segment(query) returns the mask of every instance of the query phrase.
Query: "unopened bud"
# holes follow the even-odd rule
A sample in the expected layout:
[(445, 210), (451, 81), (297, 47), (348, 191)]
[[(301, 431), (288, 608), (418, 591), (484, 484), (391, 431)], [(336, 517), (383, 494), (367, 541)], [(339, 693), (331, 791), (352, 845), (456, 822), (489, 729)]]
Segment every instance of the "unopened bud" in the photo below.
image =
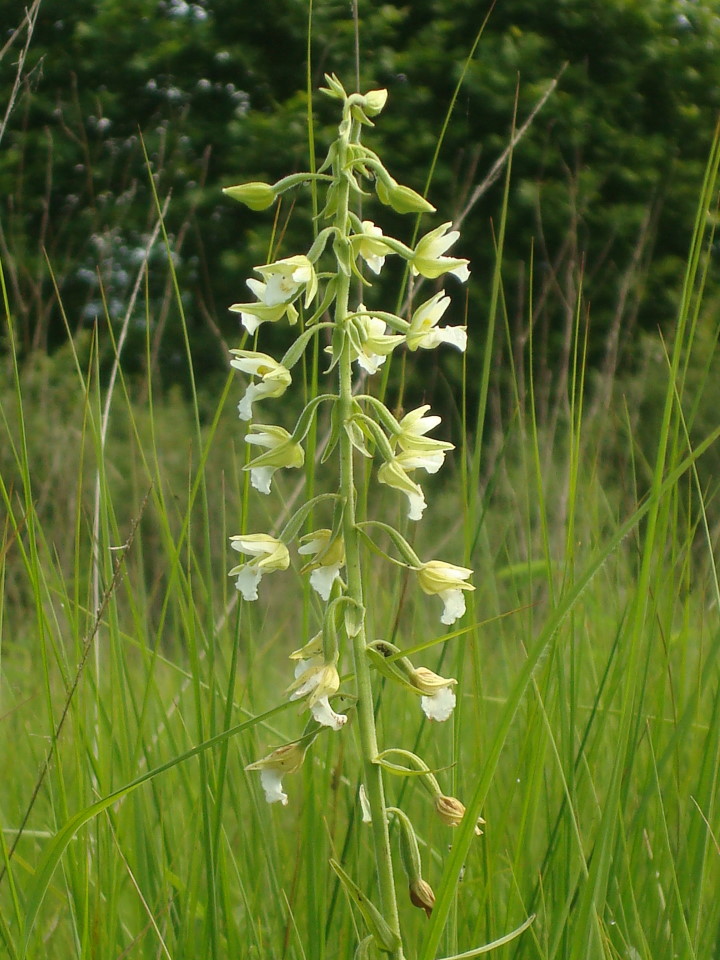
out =
[(456, 798), (440, 795), (435, 799), (435, 805), (436, 811), (443, 822), (450, 826), (455, 827), (462, 821), (466, 809), (463, 803)]
[[(464, 804), (455, 797), (450, 797), (440, 794), (435, 799), (435, 808), (442, 821), (448, 825), (454, 827), (458, 826), (463, 820), (466, 810)], [(486, 823), (482, 817), (478, 817), (474, 830), (475, 834), (479, 837), (483, 832), (479, 825)]]
[(435, 903), (435, 895), (429, 884), (420, 877), (409, 884), (409, 894), (412, 904), (417, 907), (424, 910), (428, 918), (430, 917)]
[(437, 209), (418, 193), (410, 188), (399, 184), (392, 178), (388, 176), (386, 180), (381, 177), (376, 180), (376, 192), (380, 202), (390, 207), (399, 213), (432, 213)]
[(364, 95), (363, 102), (363, 108), (365, 113), (369, 116), (376, 116), (382, 111), (386, 103), (388, 96), (388, 91), (385, 89), (370, 90)]
[(251, 182), (222, 189), (223, 193), (236, 200), (243, 203), (253, 210), (259, 211), (269, 208), (275, 201), (275, 192), (272, 186), (263, 182)]

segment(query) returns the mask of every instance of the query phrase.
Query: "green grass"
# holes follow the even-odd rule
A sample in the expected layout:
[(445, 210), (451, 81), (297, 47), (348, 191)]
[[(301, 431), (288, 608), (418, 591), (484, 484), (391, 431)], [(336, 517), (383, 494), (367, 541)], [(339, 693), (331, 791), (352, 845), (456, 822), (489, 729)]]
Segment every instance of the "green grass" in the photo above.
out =
[[(13, 306), (3, 288), (8, 327), (0, 401), (0, 579), (3, 589), (0, 610), (0, 937), (9, 958), (273, 958), (351, 960), (360, 924), (328, 864), (335, 857), (373, 895), (371, 842), (358, 814), (359, 765), (353, 729), (319, 738), (309, 763), (287, 781), (288, 808), (269, 807), (246, 764), (299, 732), (297, 706), (283, 703), (291, 652), (316, 632), (319, 610), (295, 570), (263, 581), (260, 603), (240, 605), (228, 579), (227, 537), (242, 530), (278, 530), (306, 484), (321, 493), (325, 482), (311, 462), (306, 477), (282, 476), (279, 494), (261, 502), (248, 491), (234, 378), (210, 394), (155, 396), (148, 383), (125, 380), (122, 336), (117, 339), (117, 369), (101, 373), (95, 340), (75, 338), (54, 355), (18, 358), (12, 334)], [(414, 698), (384, 689), (378, 714), (382, 743), (416, 749), (472, 814), (452, 835), (434, 816), (424, 794), (404, 779), (389, 779), (389, 801), (401, 802), (419, 832), (424, 874), (438, 896), (432, 919), (410, 906), (398, 875), (407, 958), (433, 960), (501, 938), (534, 914), (530, 928), (495, 954), (517, 960), (712, 958), (720, 932), (720, 810), (720, 690), (715, 488), (702, 466), (720, 431), (701, 414), (716, 395), (711, 371), (718, 322), (702, 302), (719, 157), (716, 140), (700, 198), (682, 301), (655, 380), (632, 385), (652, 398), (652, 431), (611, 383), (608, 406), (588, 412), (585, 363), (586, 325), (581, 298), (575, 312), (561, 405), (544, 418), (530, 373), (501, 377), (497, 357), (515, 357), (502, 280), (502, 227), (489, 311), (481, 330), (484, 352), (480, 385), (465, 373), (462, 395), (480, 398), (453, 414), (466, 428), (451, 471), (428, 489), (428, 518), (414, 536), (420, 557), (443, 556), (474, 567), (476, 588), (464, 625), (445, 639), (438, 629), (437, 600), (423, 596), (391, 566), (368, 557), (369, 634), (417, 650), (416, 661), (462, 681), (454, 720), (440, 727), (423, 720)], [(375, 517), (398, 518), (398, 500), (372, 483), (366, 493)], [(406, 405), (420, 402), (403, 370)], [(487, 820), (483, 838), (471, 835), (477, 814)], [(318, 391), (314, 369), (307, 367), (307, 390)], [(180, 296), (175, 297), (176, 323), (184, 324)], [(390, 399), (398, 364), (386, 380)]]

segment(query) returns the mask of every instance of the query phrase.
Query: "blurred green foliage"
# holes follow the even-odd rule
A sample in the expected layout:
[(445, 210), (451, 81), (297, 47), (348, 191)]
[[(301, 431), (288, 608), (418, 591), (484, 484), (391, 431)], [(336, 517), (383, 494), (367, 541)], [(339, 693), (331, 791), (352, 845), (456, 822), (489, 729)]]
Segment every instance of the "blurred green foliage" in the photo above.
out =
[[(236, 317), (227, 313), (229, 303), (247, 297), (243, 280), (269, 256), (273, 214), (254, 214), (222, 197), (219, 187), (244, 180), (275, 179), (308, 166), (306, 67), (308, 0), (268, 0), (254, 4), (232, 0), (43, 0), (0, 156), (0, 243), (20, 342), (25, 349), (48, 349), (66, 337), (55, 284), (71, 331), (83, 329), (107, 312), (113, 323), (123, 316), (155, 215), (143, 154), (144, 141), (160, 197), (172, 194), (167, 221), (197, 368), (205, 375), (224, 366), (223, 339), (239, 340)], [(566, 64), (557, 88), (514, 153), (505, 256), (505, 303), (511, 328), (522, 344), (530, 315), (536, 327), (535, 354), (549, 368), (564, 348), (580, 282), (591, 311), (590, 361), (601, 365), (614, 350), (627, 351), (633, 327), (667, 326), (673, 318), (706, 155), (720, 105), (720, 15), (711, 0), (555, 0), (498, 0), (463, 81), (428, 193), (438, 208), (457, 213), (510, 140), (516, 97), (519, 124)], [(361, 87), (388, 87), (389, 104), (371, 137), (397, 179), (423, 190), (451, 97), (489, 8), (472, 0), (416, 0), (412, 3), (360, 3)], [(141, 370), (149, 325), (157, 374), (165, 384), (182, 378), (184, 348), (161, 249), (148, 279), (150, 310), (140, 296), (125, 355), (136, 355)], [(473, 261), (468, 323), (480, 345), (494, 256), (493, 224), (502, 201), (502, 180), (484, 194), (465, 220), (457, 254)], [(346, 1), (313, 4), (311, 63), (314, 90), (332, 70), (351, 85), (354, 74), (354, 27)], [(304, 197), (286, 225), (287, 205), (279, 211), (276, 236), (281, 256), (306, 248), (311, 212)], [(316, 151), (320, 160), (335, 120), (332, 104), (314, 96)], [(24, 37), (20, 33), (0, 61), (2, 89), (11, 90)], [(4, 24), (18, 23), (16, 5), (2, 0)], [(387, 231), (408, 228), (389, 219), (377, 214)], [(528, 292), (528, 263), (533, 246), (533, 297)], [(379, 284), (370, 297), (395, 296)]]

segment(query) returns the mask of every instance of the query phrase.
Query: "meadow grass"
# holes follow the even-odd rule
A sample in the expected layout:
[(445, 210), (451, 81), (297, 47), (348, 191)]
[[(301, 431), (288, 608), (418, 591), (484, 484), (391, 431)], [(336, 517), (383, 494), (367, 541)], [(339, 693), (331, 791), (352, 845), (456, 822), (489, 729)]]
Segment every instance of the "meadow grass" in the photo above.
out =
[[(0, 678), (0, 941), (14, 958), (237, 957), (349, 960), (364, 933), (328, 862), (334, 857), (374, 894), (371, 842), (357, 805), (360, 763), (350, 737), (321, 739), (311, 761), (287, 781), (289, 807), (268, 806), (246, 764), (297, 733), (297, 706), (284, 703), (288, 655), (317, 631), (319, 608), (296, 570), (269, 579), (258, 604), (243, 603), (228, 580), (228, 534), (252, 528), (277, 532), (300, 495), (323, 485), (316, 464), (328, 424), (312, 436), (304, 478), (283, 477), (270, 500), (250, 497), (233, 378), (184, 396), (154, 394), (151, 380), (125, 379), (123, 345), (131, 308), (115, 342), (116, 362), (101, 369), (96, 338), (72, 337), (54, 356), (19, 357), (13, 334), (13, 305), (3, 282), (7, 333), (1, 389)], [(457, 711), (447, 725), (428, 725), (413, 698), (392, 692), (377, 715), (382, 733), (421, 752), (448, 792), (463, 798), (470, 813), (448, 842), (448, 828), (428, 816), (426, 798), (398, 777), (387, 788), (420, 827), (423, 870), (438, 898), (431, 918), (401, 902), (406, 955), (413, 960), (433, 960), (497, 940), (535, 916), (527, 931), (495, 952), (504, 958), (712, 958), (720, 935), (719, 761), (720, 691), (715, 489), (702, 474), (703, 457), (720, 434), (717, 424), (702, 429), (702, 397), (714, 393), (711, 356), (719, 329), (702, 303), (719, 156), (716, 139), (702, 188), (682, 299), (653, 392), (657, 429), (650, 433), (609, 382), (600, 385), (609, 402), (588, 412), (585, 357), (588, 324), (580, 295), (573, 318), (561, 403), (552, 418), (540, 416), (533, 378), (532, 322), (527, 371), (501, 377), (496, 357), (516, 357), (503, 288), (501, 226), (489, 307), (468, 306), (483, 341), (480, 375), (466, 366), (455, 421), (462, 425), (454, 470), (430, 489), (428, 517), (412, 543), (422, 555), (451, 554), (474, 568), (476, 589), (461, 627), (441, 636), (433, 603), (370, 555), (364, 566), (370, 635), (422, 654), (422, 663), (460, 680)], [(397, 499), (372, 483), (366, 490), (375, 511), (402, 526)], [(382, 389), (402, 380), (407, 407), (423, 401), (397, 360)], [(318, 353), (305, 371), (307, 396), (318, 394)], [(479, 814), (486, 820), (484, 837), (471, 834)], [(185, 325), (179, 289), (175, 292), (177, 323)], [(143, 267), (134, 294), (142, 304)], [(493, 397), (505, 415), (490, 417)]]

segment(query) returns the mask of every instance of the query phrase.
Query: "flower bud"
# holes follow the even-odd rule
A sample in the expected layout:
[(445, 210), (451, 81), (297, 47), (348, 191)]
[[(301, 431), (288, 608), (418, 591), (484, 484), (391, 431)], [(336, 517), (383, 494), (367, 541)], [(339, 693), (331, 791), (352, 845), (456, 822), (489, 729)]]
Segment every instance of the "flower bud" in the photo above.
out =
[(388, 91), (385, 89), (370, 90), (363, 96), (363, 111), (370, 117), (378, 115), (383, 109), (386, 103), (388, 96)]
[(244, 184), (223, 188), (223, 193), (247, 206), (252, 210), (259, 211), (269, 208), (275, 201), (275, 192), (272, 186), (263, 182), (250, 182)]
[(409, 891), (410, 899), (413, 905), (424, 910), (428, 918), (430, 917), (435, 903), (435, 895), (430, 885), (423, 878), (417, 878), (409, 884)]
[(376, 179), (376, 193), (381, 203), (390, 207), (399, 213), (431, 213), (437, 209), (418, 193), (410, 188), (399, 184), (390, 175)]
[[(464, 804), (456, 798), (439, 794), (435, 799), (435, 809), (442, 821), (448, 825), (454, 827), (458, 826), (463, 820), (466, 810)], [(474, 830), (476, 836), (480, 836), (483, 832), (479, 825), (486, 823), (482, 817), (478, 817)]]

